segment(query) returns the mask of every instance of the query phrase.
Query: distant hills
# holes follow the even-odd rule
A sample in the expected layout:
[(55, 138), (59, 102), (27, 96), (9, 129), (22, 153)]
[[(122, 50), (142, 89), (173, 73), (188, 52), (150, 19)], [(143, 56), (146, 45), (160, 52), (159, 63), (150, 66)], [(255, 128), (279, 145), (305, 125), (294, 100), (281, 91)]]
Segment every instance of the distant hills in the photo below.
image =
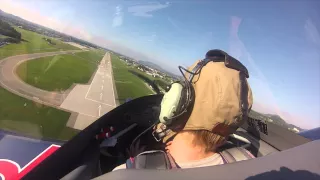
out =
[(141, 60), (139, 61), (138, 62), (138, 63), (143, 65), (146, 66), (147, 66), (160, 71), (163, 72), (164, 72), (172, 77), (177, 78), (175, 79), (179, 79), (180, 77), (164, 69), (160, 66), (152, 62), (147, 61), (143, 61)]
[(45, 27), (34, 23), (29, 21), (17, 16), (10, 14), (5, 12), (0, 9), (0, 18), (4, 20), (12, 23), (16, 25), (17, 24), (21, 25), (26, 24), (32, 25), (34, 26), (38, 26), (43, 28), (47, 28)]
[(22, 18), (5, 12), (0, 9), (0, 19), (6, 22), (11, 24), (9, 25), (19, 26), (23, 27), (23, 29), (35, 32), (51, 37), (58, 38), (64, 41), (69, 42), (74, 42), (87, 47), (99, 48), (103, 48), (99, 46), (90, 42), (72, 36), (55, 30), (29, 21)]
[(300, 132), (304, 130), (304, 129), (301, 128), (292, 124), (287, 123), (287, 122), (278, 115), (272, 114), (265, 114), (257, 112), (253, 110), (251, 110), (249, 114), (249, 116), (255, 119), (257, 119), (267, 121), (271, 123), (273, 123), (283, 127), (292, 131), (297, 132), (296, 130), (298, 130)]
[(148, 66), (154, 69), (156, 69), (160, 71), (164, 71), (161, 66), (158, 65), (154, 63), (148, 61), (144, 61), (140, 60), (139, 62), (138, 60), (138, 63), (144, 65), (144, 66)]
[(25, 22), (25, 20), (19, 17), (5, 12), (0, 9), (0, 16), (3, 16), (4, 17), (13, 19), (18, 20), (22, 20), (20, 21), (24, 20)]
[(286, 121), (282, 119), (279, 115), (269, 114), (265, 114), (265, 116), (269, 118), (270, 119), (271, 119), (276, 123), (283, 126), (287, 125)]

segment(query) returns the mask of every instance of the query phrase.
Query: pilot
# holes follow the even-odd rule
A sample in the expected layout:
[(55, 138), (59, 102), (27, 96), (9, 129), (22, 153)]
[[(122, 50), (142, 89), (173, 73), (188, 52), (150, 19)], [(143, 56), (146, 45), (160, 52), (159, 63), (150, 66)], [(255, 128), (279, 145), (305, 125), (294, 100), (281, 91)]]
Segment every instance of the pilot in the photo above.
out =
[[(205, 54), (207, 58), (213, 57), (215, 60), (207, 63), (201, 68), (198, 74), (194, 75), (191, 82), (194, 95), (194, 99), (187, 113), (172, 121), (171, 125), (163, 125), (166, 123), (161, 123), (157, 125), (156, 129), (163, 127), (169, 127), (161, 141), (166, 144), (165, 149), (170, 160), (174, 162), (174, 166), (180, 168), (191, 168), (218, 165), (228, 163), (228, 158), (224, 158), (223, 154), (219, 153), (219, 149), (226, 141), (229, 135), (235, 132), (245, 121), (252, 106), (253, 101), (252, 92), (247, 80), (249, 75), (246, 69), (241, 63), (222, 51), (212, 50)], [(226, 62), (224, 58), (219, 58), (219, 52), (236, 61), (234, 68), (231, 64), (228, 68), (228, 64), (233, 62)], [(197, 62), (189, 68), (189, 72), (193, 70), (199, 62)], [(125, 165), (119, 165), (116, 169), (129, 168)], [(247, 155), (253, 157), (249, 152), (243, 149)]]

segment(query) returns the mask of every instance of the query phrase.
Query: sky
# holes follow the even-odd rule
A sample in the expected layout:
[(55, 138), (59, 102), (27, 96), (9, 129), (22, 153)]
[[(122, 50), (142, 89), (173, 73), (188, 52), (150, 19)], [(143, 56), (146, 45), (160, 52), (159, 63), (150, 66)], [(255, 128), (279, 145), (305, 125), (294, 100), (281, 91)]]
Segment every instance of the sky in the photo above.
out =
[(190, 66), (196, 60), (203, 59), (206, 52), (211, 49), (222, 49), (238, 59), (248, 68), (250, 75), (249, 82), (253, 91), (254, 101), (253, 109), (263, 113), (271, 113), (279, 115), (288, 122), (307, 129), (320, 126), (320, 1), (314, 0), (284, 0), (278, 1), (246, 0), (242, 1), (234, 0), (215, 1), (203, 0), (159, 1), (124, 1), (118, 0), (108, 1), (96, 0), (92, 1), (76, 0), (72, 1), (62, 0), (45, 1), (23, 0), (0, 0), (0, 9), (31, 21), (86, 40), (137, 59), (151, 61), (174, 73), (178, 73), (177, 65)]

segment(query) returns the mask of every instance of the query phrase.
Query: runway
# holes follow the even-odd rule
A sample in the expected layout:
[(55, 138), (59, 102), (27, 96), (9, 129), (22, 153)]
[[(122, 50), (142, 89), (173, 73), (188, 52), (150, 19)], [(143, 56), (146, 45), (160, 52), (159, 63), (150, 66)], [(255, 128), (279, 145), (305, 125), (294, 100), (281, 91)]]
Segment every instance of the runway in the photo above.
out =
[(68, 95), (60, 107), (75, 112), (79, 113), (74, 121), (69, 121), (67, 125), (76, 129), (83, 129), (93, 122), (98, 118), (111, 110), (116, 107), (115, 96), (115, 88), (113, 84), (112, 72), (112, 68), (110, 54), (106, 53), (101, 62), (97, 70), (94, 75), (93, 79), (90, 85), (83, 85), (77, 84), (73, 89)]

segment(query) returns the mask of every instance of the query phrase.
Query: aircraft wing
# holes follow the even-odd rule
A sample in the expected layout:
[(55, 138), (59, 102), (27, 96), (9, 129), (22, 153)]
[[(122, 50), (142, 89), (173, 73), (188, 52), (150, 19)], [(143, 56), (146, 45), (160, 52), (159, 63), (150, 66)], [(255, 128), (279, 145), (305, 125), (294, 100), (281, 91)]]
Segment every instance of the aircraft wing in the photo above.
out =
[(28, 137), (20, 136), (16, 134), (1, 130), (0, 133), (0, 176), (2, 180), (7, 179), (19, 179), (22, 177), (35, 167), (41, 162), (49, 156), (61, 146), (63, 142), (54, 142), (42, 140), (35, 139)]

